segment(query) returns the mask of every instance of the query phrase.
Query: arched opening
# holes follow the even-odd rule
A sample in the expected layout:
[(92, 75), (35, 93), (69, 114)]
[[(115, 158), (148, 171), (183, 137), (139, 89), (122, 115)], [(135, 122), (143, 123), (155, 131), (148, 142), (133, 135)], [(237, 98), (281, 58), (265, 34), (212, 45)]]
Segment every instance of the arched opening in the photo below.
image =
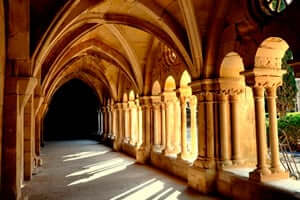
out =
[(47, 140), (91, 139), (92, 139), (100, 132), (99, 107), (99, 103), (98, 99), (93, 90), (79, 79), (73, 79), (64, 84), (61, 88), (57, 90), (52, 99), (50, 103), (48, 111), (45, 117), (44, 124), (44, 138), (47, 142)]
[(175, 90), (176, 88), (176, 84), (175, 80), (173, 76), (168, 76), (165, 82), (165, 84), (164, 88), (165, 92), (171, 92)]
[(185, 160), (194, 161), (197, 155), (197, 120), (196, 97), (192, 95), (192, 90), (190, 86), (189, 85), (191, 82), (191, 78), (190, 74), (186, 71), (184, 71), (181, 76), (180, 81), (180, 86), (179, 93), (180, 97), (181, 117), (181, 158)]

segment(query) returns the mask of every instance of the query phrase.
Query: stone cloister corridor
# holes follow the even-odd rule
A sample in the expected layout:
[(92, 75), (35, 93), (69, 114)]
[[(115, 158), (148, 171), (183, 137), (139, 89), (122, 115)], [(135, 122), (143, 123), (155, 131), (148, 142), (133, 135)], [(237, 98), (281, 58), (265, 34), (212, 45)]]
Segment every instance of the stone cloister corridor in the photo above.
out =
[(86, 199), (90, 200), (109, 199), (115, 200), (128, 199), (157, 199), (155, 200), (167, 199), (171, 200), (176, 199), (183, 199), (218, 200), (219, 198), (202, 195), (187, 188), (185, 183), (181, 180), (173, 177), (151, 167), (137, 164), (134, 159), (118, 152), (113, 152), (111, 148), (101, 145), (97, 142), (92, 140), (75, 140), (71, 141), (55, 141), (47, 142), (42, 154), (44, 161), (43, 166), (33, 180), (24, 187), (24, 196), (28, 196), (28, 200), (39, 200), (43, 199), (52, 200), (62, 199), (67, 200), (79, 200)]
[[(213, 195), (223, 198), (248, 200), (257, 199), (300, 199), (300, 185), (290, 178), (291, 173), (282, 168), (280, 161), (277, 97), (287, 71), (285, 65), (300, 66), (300, 0), (0, 0), (0, 200), (26, 200), (25, 193), (37, 199), (48, 199), (43, 192), (48, 186), (62, 195), (65, 191), (71, 198), (90, 199), (95, 192), (105, 191), (106, 198), (121, 198), (139, 199), (131, 196), (146, 190), (162, 190), (153, 199), (163, 199), (178, 195), (178, 199), (208, 198)], [(63, 143), (52, 143), (49, 133), (55, 133), (63, 139), (75, 136), (77, 132), (86, 134), (96, 143)], [(82, 83), (83, 93), (76, 87), (68, 98), (68, 83), (76, 81)], [(59, 96), (65, 100), (64, 104), (56, 104), (55, 99)], [(143, 183), (147, 185), (158, 184), (155, 189), (143, 188)], [(288, 51), (293, 55), (287, 60), (283, 60)], [(107, 174), (119, 169), (125, 169), (117, 173)], [(79, 134), (79, 139), (88, 139)], [(65, 197), (50, 197), (59, 200)]]

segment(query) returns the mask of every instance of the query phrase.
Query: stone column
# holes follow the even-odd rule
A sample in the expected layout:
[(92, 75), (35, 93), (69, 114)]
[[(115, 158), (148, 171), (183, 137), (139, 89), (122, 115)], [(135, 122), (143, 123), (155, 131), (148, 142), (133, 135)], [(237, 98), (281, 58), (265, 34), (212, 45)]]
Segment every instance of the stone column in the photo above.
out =
[(124, 143), (129, 143), (130, 139), (130, 119), (128, 105), (127, 103), (123, 103), (124, 117), (124, 126), (125, 134)]
[(139, 99), (136, 99), (137, 115), (137, 148), (141, 148), (142, 147), (144, 143), (143, 130), (143, 118), (142, 107), (141, 107)]
[(174, 143), (173, 141), (174, 147), (174, 152), (175, 154), (179, 154), (181, 151), (181, 109), (180, 102), (177, 98), (174, 98), (175, 113), (174, 124)]
[(117, 122), (118, 117), (117, 114), (118, 114), (117, 110), (117, 106), (115, 103), (114, 106), (112, 108), (112, 139), (115, 140), (117, 139), (117, 129), (118, 131), (117, 127), (118, 123)]
[(240, 135), (240, 129), (239, 110), (239, 94), (235, 94), (230, 96), (231, 104), (231, 123), (232, 141), (232, 160), (234, 165), (237, 165), (242, 164), (241, 156), (241, 152), (240, 144), (241, 140)]
[(117, 108), (118, 112), (118, 126), (117, 143), (117, 150), (120, 151), (121, 149), (121, 145), (124, 138), (124, 126), (123, 128), (124, 115), (122, 103), (118, 103), (117, 105), (118, 109)]
[(262, 176), (270, 175), (270, 171), (267, 167), (266, 158), (267, 151), (266, 134), (265, 118), (264, 97), (264, 89), (265, 88), (257, 86), (259, 87), (253, 87), (254, 96), (255, 100), (255, 115), (256, 131), (257, 161), (257, 167), (254, 171), (250, 173), (250, 179), (259, 180), (260, 180)]
[(215, 144), (214, 138), (215, 140), (214, 131), (214, 104), (213, 106), (214, 97), (213, 93), (209, 92), (207, 92), (205, 96), (206, 118), (206, 157), (207, 161), (206, 164), (206, 168), (213, 168), (215, 165), (215, 149), (214, 142)]
[(279, 153), (278, 133), (277, 122), (276, 102), (276, 91), (277, 87), (273, 86), (275, 87), (268, 87), (266, 91), (267, 91), (267, 97), (269, 117), (269, 136), (271, 151), (271, 169), (273, 173), (283, 172), (282, 171), (280, 168)]
[(187, 159), (188, 155), (187, 148), (187, 124), (186, 107), (186, 103), (187, 105), (186, 99), (185, 97), (181, 97), (181, 155), (180, 155), (183, 160)]
[(112, 125), (113, 119), (112, 113), (113, 109), (112, 106), (114, 105), (110, 104), (108, 106), (108, 136), (106, 137), (111, 138), (112, 136), (112, 127), (113, 123)]
[(153, 150), (156, 152), (160, 152), (162, 147), (162, 143), (161, 128), (161, 109), (160, 100), (160, 96), (152, 96), (151, 99), (152, 99), (153, 115), (153, 137), (154, 135), (153, 142)]
[(107, 132), (107, 122), (108, 124), (107, 115), (107, 109), (104, 105), (102, 108), (103, 118), (103, 130), (102, 141), (105, 141), (106, 140)]
[(192, 142), (191, 147), (191, 157), (193, 160), (197, 158), (198, 152), (198, 148), (197, 125), (197, 113), (196, 108), (197, 110), (197, 97), (195, 96), (191, 96), (190, 100), (191, 116), (191, 138)]
[(166, 110), (165, 114), (166, 114), (165, 118), (166, 122), (166, 145), (164, 150), (164, 154), (166, 155), (170, 155), (174, 154), (173, 149), (172, 140), (173, 142), (174, 132), (174, 113), (175, 115), (174, 109), (175, 111), (174, 103), (171, 101), (167, 101), (166, 103), (165, 101)]
[(134, 101), (130, 101), (129, 103), (130, 111), (130, 131), (131, 129), (130, 134), (130, 144), (134, 146), (137, 144), (137, 127), (138, 123), (137, 118), (137, 109), (135, 104)]
[(203, 162), (206, 158), (206, 114), (205, 101), (205, 97), (202, 92), (197, 94), (198, 105), (197, 109), (198, 109), (198, 148), (198, 157), (196, 161), (195, 160), (195, 165), (199, 166), (197, 167), (202, 167), (202, 160)]
[(140, 143), (141, 143), (138, 147), (136, 153), (136, 158), (137, 162), (143, 164), (147, 162), (147, 159), (148, 161), (150, 157), (151, 145), (151, 128), (152, 124), (151, 119), (151, 101), (150, 97), (144, 96), (145, 97), (141, 97), (142, 114), (141, 119), (142, 117), (142, 122), (141, 124), (143, 128), (141, 136), (141, 140)]
[(24, 151), (23, 149), (24, 155), (24, 180), (31, 180), (32, 177), (33, 165), (34, 147), (33, 149), (34, 129), (34, 110), (33, 104), (34, 106), (33, 100), (33, 96), (31, 96), (26, 105), (24, 111)]
[(162, 144), (162, 149), (163, 151), (166, 147), (166, 108), (165, 103), (161, 103), (161, 128)]
[(229, 106), (228, 95), (221, 92), (218, 96), (219, 102), (219, 112), (220, 132), (220, 146), (221, 146), (220, 150), (220, 154), (221, 166), (227, 166), (231, 164), (230, 159), (230, 127), (229, 110)]

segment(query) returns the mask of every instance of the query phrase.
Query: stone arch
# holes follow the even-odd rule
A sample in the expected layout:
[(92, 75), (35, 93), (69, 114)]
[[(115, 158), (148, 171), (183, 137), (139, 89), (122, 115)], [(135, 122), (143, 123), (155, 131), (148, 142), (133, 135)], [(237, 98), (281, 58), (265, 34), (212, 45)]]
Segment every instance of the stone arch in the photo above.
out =
[(152, 88), (152, 94), (153, 96), (157, 96), (161, 94), (161, 86), (158, 80), (157, 80), (155, 81), (154, 82)]
[(244, 66), (243, 61), (239, 54), (235, 52), (228, 52), (230, 53), (226, 54), (222, 61), (220, 68), (219, 77), (230, 78), (241, 77), (240, 72), (244, 71)]
[(188, 87), (191, 82), (191, 77), (189, 73), (185, 70), (182, 74), (181, 76), (180, 83), (180, 87), (183, 88)]
[(123, 94), (123, 102), (127, 102), (128, 100), (128, 96), (126, 92)]
[(165, 92), (171, 92), (175, 90), (176, 90), (176, 82), (173, 76), (168, 76), (165, 82), (164, 89)]
[(130, 90), (129, 95), (129, 101), (134, 101), (135, 99), (135, 94), (133, 90)]
[(277, 37), (269, 37), (262, 42), (258, 48), (255, 55), (255, 60), (254, 67), (257, 68), (268, 68), (281, 69), (281, 60), (284, 56), (285, 52), (288, 50), (289, 46), (286, 41), (281, 38)]

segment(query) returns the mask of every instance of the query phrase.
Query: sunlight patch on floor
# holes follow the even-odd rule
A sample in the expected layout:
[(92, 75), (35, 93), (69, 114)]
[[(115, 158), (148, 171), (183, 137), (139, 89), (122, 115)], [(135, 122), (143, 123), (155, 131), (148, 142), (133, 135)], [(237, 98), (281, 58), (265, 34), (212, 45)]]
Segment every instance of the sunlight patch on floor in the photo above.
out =
[(111, 200), (118, 200), (123, 199), (121, 200), (141, 199), (150, 199), (157, 200), (162, 198), (172, 200), (177, 199), (177, 198), (181, 193), (179, 190), (171, 191), (174, 190), (173, 187), (166, 188), (166, 184), (163, 182), (159, 180), (155, 179), (151, 179), (151, 180), (145, 182), (136, 187), (132, 188), (125, 192), (110, 199)]
[(84, 167), (86, 169), (76, 172), (72, 173), (66, 176), (67, 177), (83, 175), (91, 175), (88, 177), (84, 178), (71, 182), (73, 183), (68, 184), (68, 186), (77, 185), (77, 184), (89, 182), (95, 180), (104, 176), (110, 175), (121, 171), (126, 169), (128, 165), (129, 166), (135, 163), (135, 161), (128, 160), (120, 158), (116, 158), (108, 161), (102, 162)]
[(90, 158), (90, 157), (102, 155), (111, 151), (107, 150), (106, 151), (94, 152), (83, 152), (75, 154), (67, 155), (63, 156), (64, 160), (63, 160), (64, 162), (78, 160), (86, 158)]

